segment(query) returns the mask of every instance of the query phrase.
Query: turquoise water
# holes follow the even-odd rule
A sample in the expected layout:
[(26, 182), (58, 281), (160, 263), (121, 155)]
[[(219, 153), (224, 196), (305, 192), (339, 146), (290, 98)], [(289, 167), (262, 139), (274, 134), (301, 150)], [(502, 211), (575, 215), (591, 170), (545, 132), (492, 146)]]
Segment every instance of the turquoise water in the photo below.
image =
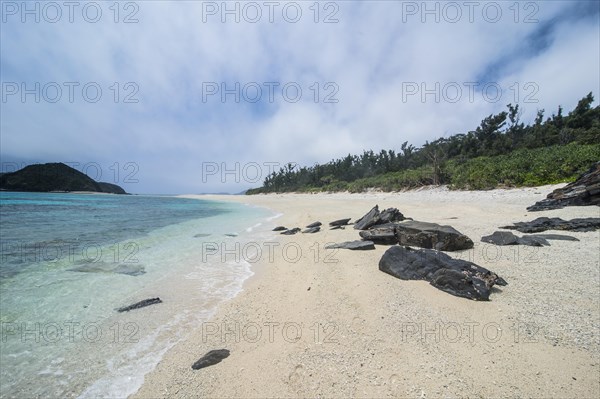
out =
[[(273, 213), (266, 209), (233, 203), (157, 196), (126, 196), (47, 193), (16, 193), (0, 192), (0, 344), (0, 395), (4, 397), (123, 397), (136, 391), (142, 383), (144, 375), (153, 369), (164, 353), (193, 328), (210, 317), (218, 304), (240, 292), (243, 281), (252, 275), (251, 264), (241, 256), (215, 254), (214, 248), (242, 248), (245, 243), (265, 241), (271, 237)], [(127, 313), (116, 312), (116, 308), (159, 296), (163, 303)]]

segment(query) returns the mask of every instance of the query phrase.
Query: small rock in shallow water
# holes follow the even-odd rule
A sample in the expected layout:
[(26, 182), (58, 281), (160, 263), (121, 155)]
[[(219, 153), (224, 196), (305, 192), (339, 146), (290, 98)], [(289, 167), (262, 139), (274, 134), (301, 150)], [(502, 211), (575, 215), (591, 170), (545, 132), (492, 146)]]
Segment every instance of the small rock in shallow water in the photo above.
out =
[(145, 269), (143, 265), (123, 264), (122, 264), (113, 269), (114, 274), (115, 273), (122, 274), (133, 276), (137, 276), (145, 274)]
[(155, 297), (157, 298), (146, 299), (131, 305), (117, 309), (118, 312), (124, 312), (149, 306), (155, 304), (162, 303), (162, 301), (159, 297)]

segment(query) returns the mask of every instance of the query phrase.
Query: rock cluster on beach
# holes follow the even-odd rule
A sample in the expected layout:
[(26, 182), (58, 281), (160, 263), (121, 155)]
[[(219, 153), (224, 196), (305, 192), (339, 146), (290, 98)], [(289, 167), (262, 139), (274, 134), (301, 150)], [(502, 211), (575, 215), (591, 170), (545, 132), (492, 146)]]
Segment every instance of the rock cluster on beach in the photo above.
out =
[[(379, 262), (379, 270), (404, 280), (426, 280), (434, 287), (456, 296), (477, 300), (489, 300), (491, 290), (494, 285), (504, 286), (508, 283), (495, 273), (474, 263), (450, 257), (442, 251), (458, 251), (472, 249), (475, 245), (471, 239), (451, 226), (413, 220), (404, 216), (397, 208), (391, 208), (380, 211), (376, 204), (371, 210), (354, 222), (354, 229), (358, 229), (361, 240), (349, 241), (326, 245), (326, 249), (371, 250), (375, 249), (375, 245), (387, 245), (391, 246), (384, 254)], [(529, 222), (519, 222), (500, 228), (517, 230), (522, 233), (537, 233), (548, 230), (594, 231), (600, 228), (600, 218), (586, 218), (569, 220), (541, 217)], [(509, 245), (548, 246), (550, 240), (579, 241), (576, 237), (558, 234), (533, 234), (518, 236), (508, 231), (497, 231), (492, 234), (482, 237), (480, 241), (500, 246)], [(306, 226), (302, 233), (318, 233), (323, 223), (315, 222)], [(288, 229), (281, 225), (273, 230), (285, 235), (292, 235), (300, 232), (301, 228)], [(350, 223), (350, 218), (336, 220), (328, 224), (332, 228), (342, 228)]]
[[(379, 261), (379, 269), (395, 277), (406, 280), (425, 280), (435, 287), (456, 296), (477, 300), (489, 300), (491, 287), (495, 285), (506, 285), (506, 281), (490, 271), (473, 263), (455, 259), (439, 251), (457, 251), (473, 248), (474, 244), (470, 238), (450, 226), (432, 223), (409, 220), (396, 208), (391, 208), (380, 211), (377, 205), (354, 223), (354, 228), (360, 230), (359, 234), (362, 240), (349, 241), (326, 245), (326, 249), (374, 250), (376, 245), (392, 245)], [(287, 229), (283, 225), (273, 229), (287, 235), (293, 235), (300, 231), (300, 228)], [(345, 218), (328, 223), (333, 228), (338, 228), (349, 224), (351, 218)], [(304, 233), (317, 233), (322, 223), (315, 222), (306, 226)], [(423, 249), (414, 249), (408, 246), (415, 246)]]
[(527, 208), (528, 211), (538, 211), (558, 209), (568, 206), (586, 206), (595, 205), (600, 206), (600, 162), (596, 162), (588, 171), (584, 173), (575, 181), (562, 188), (557, 189), (548, 195), (546, 199), (542, 200)]

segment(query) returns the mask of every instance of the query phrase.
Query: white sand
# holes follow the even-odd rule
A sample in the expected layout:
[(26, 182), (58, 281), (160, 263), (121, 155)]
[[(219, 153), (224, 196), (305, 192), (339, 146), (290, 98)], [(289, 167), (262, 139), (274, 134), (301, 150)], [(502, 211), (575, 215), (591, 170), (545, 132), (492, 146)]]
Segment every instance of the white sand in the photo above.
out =
[[(599, 207), (573, 207), (552, 211), (529, 213), (524, 208), (541, 199), (556, 186), (538, 188), (459, 193), (440, 188), (398, 193), (232, 196), (199, 197), (263, 205), (284, 214), (276, 223), (291, 227), (302, 227), (317, 220), (325, 223), (350, 216), (354, 221), (377, 203), (382, 208), (395, 207), (416, 220), (449, 224), (477, 242), (474, 250), (448, 254), (473, 261), (500, 274), (510, 284), (493, 292), (490, 302), (478, 302), (449, 295), (421, 281), (403, 281), (378, 271), (378, 261), (387, 247), (379, 246), (373, 251), (324, 250), (325, 243), (359, 239), (358, 232), (352, 228), (291, 236), (278, 236), (272, 260), (265, 248), (256, 276), (247, 281), (244, 292), (221, 306), (215, 318), (190, 332), (190, 338), (170, 350), (134, 397), (485, 397), (600, 397), (600, 232), (564, 233), (579, 238), (579, 242), (551, 241), (551, 247), (499, 247), (478, 242), (481, 236), (493, 233), (500, 226), (544, 216), (574, 217), (600, 217)], [(232, 355), (219, 364), (195, 372), (190, 366), (209, 349), (228, 348)]]

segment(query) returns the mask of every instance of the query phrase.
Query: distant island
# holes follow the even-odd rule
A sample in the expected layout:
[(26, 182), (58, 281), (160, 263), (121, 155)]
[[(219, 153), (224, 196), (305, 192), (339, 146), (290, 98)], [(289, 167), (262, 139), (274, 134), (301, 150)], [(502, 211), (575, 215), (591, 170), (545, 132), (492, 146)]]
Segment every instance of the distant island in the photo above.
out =
[(62, 163), (46, 163), (44, 164), (36, 164), (27, 166), (17, 171), (9, 173), (4, 173), (0, 175), (0, 190), (11, 191), (38, 192), (72, 192), (79, 191), (105, 193), (120, 194), (127, 194), (124, 189), (115, 184), (103, 182), (97, 182), (85, 174)]

